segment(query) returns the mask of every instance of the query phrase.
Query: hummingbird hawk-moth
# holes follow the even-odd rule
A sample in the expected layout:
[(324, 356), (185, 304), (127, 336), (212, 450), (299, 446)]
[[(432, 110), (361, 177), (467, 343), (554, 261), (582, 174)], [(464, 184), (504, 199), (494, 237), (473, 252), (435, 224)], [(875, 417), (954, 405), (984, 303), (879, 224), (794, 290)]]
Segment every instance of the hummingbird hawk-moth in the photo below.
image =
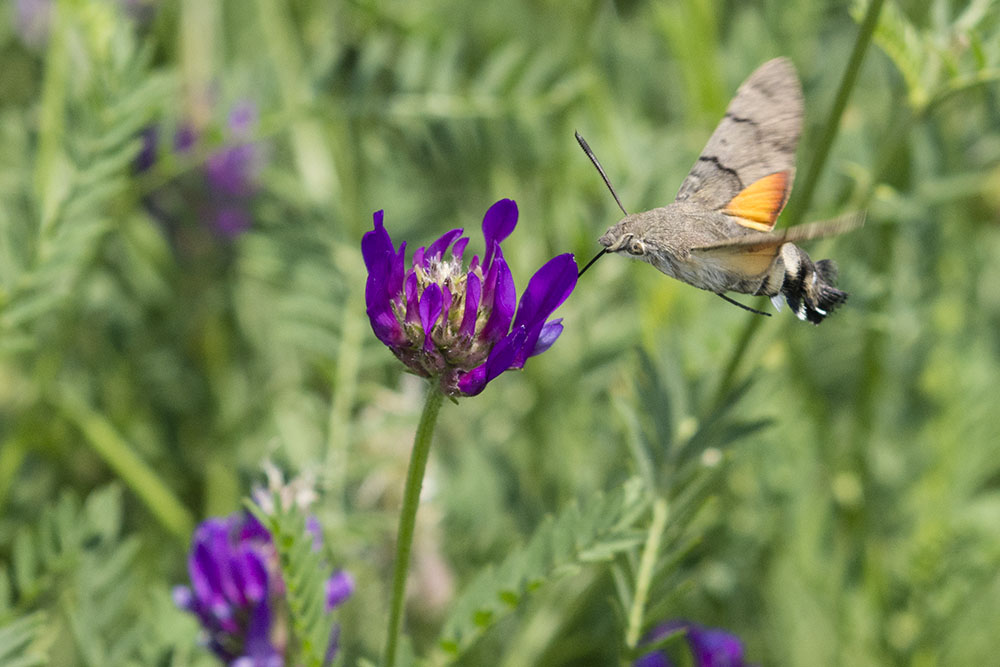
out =
[(817, 324), (847, 299), (847, 293), (836, 288), (837, 270), (834, 261), (827, 259), (815, 262), (793, 242), (842, 233), (863, 223), (863, 214), (831, 221), (802, 225), (776, 232), (772, 228), (789, 197), (795, 171), (795, 153), (802, 126), (803, 102), (801, 87), (793, 65), (784, 57), (765, 62), (740, 86), (708, 143), (681, 185), (673, 204), (629, 216), (596, 158), (579, 133), (576, 137), (602, 176), (626, 216), (598, 240), (605, 247), (591, 262), (607, 252), (623, 252), (649, 263), (667, 275), (720, 296), (734, 304), (758, 314), (769, 315), (728, 298), (727, 292), (769, 296), (776, 309), (780, 310), (782, 295), (799, 318)]

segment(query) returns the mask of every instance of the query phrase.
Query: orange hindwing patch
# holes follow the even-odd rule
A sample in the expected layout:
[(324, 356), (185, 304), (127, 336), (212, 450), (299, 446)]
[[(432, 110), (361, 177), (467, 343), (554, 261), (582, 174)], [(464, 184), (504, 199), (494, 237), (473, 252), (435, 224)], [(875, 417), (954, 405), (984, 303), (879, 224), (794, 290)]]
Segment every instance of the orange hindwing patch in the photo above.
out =
[(790, 191), (792, 171), (786, 170), (773, 173), (754, 182), (740, 192), (722, 209), (723, 213), (737, 218), (738, 223), (748, 228), (766, 232), (771, 231), (788, 198)]

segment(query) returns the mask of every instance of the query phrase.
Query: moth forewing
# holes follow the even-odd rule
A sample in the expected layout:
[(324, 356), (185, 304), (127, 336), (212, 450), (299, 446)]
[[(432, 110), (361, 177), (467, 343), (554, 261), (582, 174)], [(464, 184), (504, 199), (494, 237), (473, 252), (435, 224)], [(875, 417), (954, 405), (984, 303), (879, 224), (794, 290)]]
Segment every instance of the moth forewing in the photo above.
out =
[[(748, 187), (773, 174), (784, 173), (788, 191), (794, 178), (796, 148), (801, 132), (804, 105), (801, 87), (793, 65), (787, 58), (776, 58), (761, 65), (740, 86), (717, 127), (679, 189), (675, 200), (696, 202), (711, 210), (721, 210)], [(783, 201), (772, 216), (776, 218)]]

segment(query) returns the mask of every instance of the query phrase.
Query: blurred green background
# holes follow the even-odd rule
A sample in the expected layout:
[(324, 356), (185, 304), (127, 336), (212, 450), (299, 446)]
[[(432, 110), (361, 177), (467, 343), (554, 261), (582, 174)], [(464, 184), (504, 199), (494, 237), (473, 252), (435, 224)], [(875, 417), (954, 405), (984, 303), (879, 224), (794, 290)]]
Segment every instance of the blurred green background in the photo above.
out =
[[(408, 625), (417, 654), (429, 651), (454, 600), (475, 573), (525, 543), (544, 517), (639, 474), (673, 504), (685, 487), (677, 476), (692, 465), (709, 470), (695, 515), (670, 514), (692, 538), (659, 568), (644, 626), (679, 617), (737, 632), (754, 662), (769, 665), (986, 665), (1000, 650), (1000, 264), (1000, 8), (995, 1), (887, 1), (832, 143), (823, 135), (867, 2), (549, 2), (241, 0), (10, 0), (0, 7), (0, 625), (41, 610), (32, 649), (58, 665), (209, 664), (192, 621), (171, 606), (169, 588), (186, 580), (186, 548), (196, 521), (237, 511), (269, 460), (289, 477), (303, 474), (321, 493), (315, 506), (336, 564), (353, 572), (359, 592), (340, 612), (344, 665), (378, 657), (383, 637), (396, 515), (423, 388), (372, 335), (365, 313), (360, 239), (379, 208), (393, 237), (415, 248), (460, 225), (481, 253), (481, 214), (500, 197), (516, 198), (521, 218), (504, 251), (519, 289), (547, 258), (568, 250), (585, 262), (619, 213), (573, 136), (577, 129), (589, 140), (630, 212), (669, 203), (740, 82), (761, 62), (784, 54), (798, 67), (807, 101), (798, 183), (824, 147), (830, 150), (807, 208), (794, 194), (781, 224), (867, 209), (864, 229), (808, 246), (813, 258), (835, 257), (850, 302), (818, 328), (786, 312), (764, 320), (618, 256), (599, 261), (559, 312), (567, 329), (551, 351), (493, 382), (482, 396), (443, 407), (418, 524)], [(614, 664), (622, 657), (624, 622), (609, 567), (585, 564), (537, 591), (458, 659), (459, 664), (547, 665)], [(247, 187), (222, 195), (210, 184), (212, 159), (234, 144), (250, 147)], [(139, 168), (144, 132), (154, 126), (161, 141)], [(251, 109), (249, 128), (236, 129), (235, 110)], [(176, 135), (196, 133), (194, 148), (180, 151)], [(242, 220), (239, 229), (219, 227), (222, 212)]]

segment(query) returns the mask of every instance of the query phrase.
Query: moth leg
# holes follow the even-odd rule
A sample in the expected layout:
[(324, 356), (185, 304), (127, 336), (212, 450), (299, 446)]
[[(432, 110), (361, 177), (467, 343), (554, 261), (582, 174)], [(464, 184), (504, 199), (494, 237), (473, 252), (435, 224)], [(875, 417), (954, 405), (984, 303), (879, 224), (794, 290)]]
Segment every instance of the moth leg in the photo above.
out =
[(724, 294), (718, 292), (718, 295), (726, 301), (741, 308), (745, 310), (759, 315), (771, 317), (771, 313), (765, 312), (752, 308), (730, 298)]

